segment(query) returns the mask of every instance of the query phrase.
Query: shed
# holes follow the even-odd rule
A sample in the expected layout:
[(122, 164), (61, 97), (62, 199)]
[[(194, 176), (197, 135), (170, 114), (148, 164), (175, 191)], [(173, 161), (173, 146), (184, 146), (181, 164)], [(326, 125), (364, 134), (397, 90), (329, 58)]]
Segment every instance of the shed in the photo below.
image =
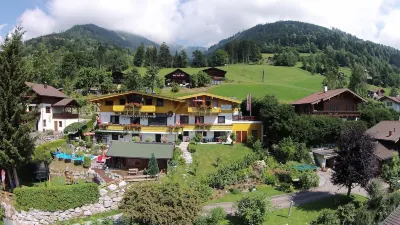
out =
[(335, 160), (335, 158), (337, 155), (334, 151), (334, 149), (332, 148), (315, 148), (317, 149), (312, 149), (312, 151), (316, 160), (322, 169), (327, 168), (325, 167), (333, 168)]

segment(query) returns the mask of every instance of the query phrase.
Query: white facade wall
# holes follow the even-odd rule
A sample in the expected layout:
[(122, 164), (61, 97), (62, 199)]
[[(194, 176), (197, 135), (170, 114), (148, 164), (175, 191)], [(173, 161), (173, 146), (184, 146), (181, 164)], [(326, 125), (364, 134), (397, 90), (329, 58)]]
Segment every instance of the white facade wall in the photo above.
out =
[(175, 125), (178, 120), (175, 121), (175, 114), (174, 112), (173, 116), (169, 117), (167, 117), (167, 126), (170, 125)]
[[(397, 103), (389, 99), (386, 98), (381, 101), (385, 104), (385, 105), (387, 108), (391, 108), (398, 112), (400, 111), (400, 104)], [(391, 102), (391, 107), (390, 105)], [(389, 102), (389, 106), (388, 104)]]
[[(218, 116), (225, 116), (225, 123), (223, 124), (228, 124), (228, 125), (232, 124), (232, 113), (220, 113), (217, 115), (205, 115), (204, 118), (204, 123), (209, 124), (213, 124), (217, 125), (218, 123)], [(195, 117), (197, 115), (189, 115), (189, 124), (196, 124)], [(181, 115), (188, 115), (186, 114), (177, 114), (176, 117), (176, 121), (178, 121), (179, 120)]]
[(140, 124), (144, 126), (147, 126), (148, 124), (148, 118), (140, 118)]
[[(37, 108), (40, 113), (40, 117), (37, 124), (37, 131), (43, 132), (41, 131), (53, 130), (54, 132), (55, 128), (54, 124), (56, 121), (57, 125), (57, 128), (58, 132), (63, 132), (64, 128), (73, 123), (85, 121), (86, 120), (72, 119), (53, 119), (53, 113), (63, 113), (63, 108), (61, 107), (51, 107), (51, 104), (45, 104), (43, 103), (38, 105), (34, 104), (30, 104), (29, 106), (37, 107)], [(50, 107), (50, 111), (48, 114), (46, 111), (46, 107)], [(44, 121), (46, 121), (46, 126), (44, 126)]]

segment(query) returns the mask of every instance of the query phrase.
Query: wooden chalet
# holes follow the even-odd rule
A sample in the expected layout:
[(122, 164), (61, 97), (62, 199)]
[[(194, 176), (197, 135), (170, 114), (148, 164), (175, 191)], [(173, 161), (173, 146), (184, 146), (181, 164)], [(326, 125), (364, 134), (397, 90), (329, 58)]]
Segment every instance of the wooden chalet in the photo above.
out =
[(213, 85), (222, 84), (223, 79), (225, 78), (225, 74), (228, 72), (214, 67), (212, 67), (202, 70), (202, 71), (208, 74), (212, 79), (212, 83)]
[(173, 83), (181, 84), (186, 86), (186, 84), (188, 84), (190, 80), (190, 75), (184, 71), (180, 69), (177, 69), (165, 75), (165, 84), (166, 86), (170, 86)]
[(305, 97), (292, 103), (295, 108), (295, 111), (300, 114), (306, 114), (323, 115), (346, 118), (360, 118), (360, 113), (358, 110), (358, 104), (367, 101), (350, 90), (346, 88), (332, 90), (328, 90), (327, 86), (324, 86), (323, 92), (318, 92)]

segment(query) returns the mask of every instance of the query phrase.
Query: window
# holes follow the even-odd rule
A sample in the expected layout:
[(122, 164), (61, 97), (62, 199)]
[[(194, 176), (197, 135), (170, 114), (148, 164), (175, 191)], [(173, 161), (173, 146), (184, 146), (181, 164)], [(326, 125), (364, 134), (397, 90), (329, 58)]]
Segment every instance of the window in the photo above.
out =
[(36, 110), (36, 106), (31, 106), (27, 107), (30, 109), (28, 109), (30, 113), (31, 112), (35, 110)]
[(204, 116), (195, 116), (195, 123), (202, 123), (200, 124), (204, 123)]
[(259, 139), (258, 138), (258, 131), (256, 130), (252, 130), (251, 135), (252, 133), (252, 136), (254, 139), (255, 140)]
[(118, 134), (112, 134), (112, 140), (118, 140)]
[(119, 116), (111, 115), (110, 118), (110, 123), (115, 124), (119, 124)]
[(124, 135), (122, 134), (121, 133), (119, 137), (121, 138), (124, 138)]
[(113, 106), (113, 101), (105, 101), (105, 106)]
[(330, 106), (328, 107), (329, 111), (338, 111), (339, 107), (337, 106)]
[(49, 106), (47, 106), (46, 109), (46, 113), (50, 113), (50, 109), (51, 110)]
[(218, 107), (218, 100), (217, 99), (213, 99), (213, 105), (211, 106), (215, 107)]
[(206, 104), (207, 106), (211, 106), (211, 104), (212, 98), (208, 96), (206, 98)]
[(180, 124), (189, 124), (189, 118), (190, 117), (186, 116), (181, 115), (180, 118)]
[(140, 118), (138, 117), (130, 117), (130, 124), (140, 124)]
[(388, 107), (392, 106), (392, 102), (387, 102), (387, 106), (390, 106)]
[(161, 99), (157, 98), (157, 106), (162, 107), (163, 107), (163, 99)]
[(152, 98), (146, 98), (145, 105), (152, 105)]
[(354, 105), (347, 105), (346, 107), (346, 111), (354, 111), (355, 109)]
[(202, 134), (203, 137), (206, 137), (207, 136), (207, 132), (204, 131)]
[(189, 131), (184, 131), (183, 134), (183, 136), (189, 136)]
[(43, 123), (43, 127), (46, 127), (46, 120), (44, 118)]
[(126, 103), (126, 99), (120, 99), (119, 101), (119, 105), (125, 105)]
[(225, 123), (225, 116), (218, 116), (218, 123)]
[(59, 121), (59, 127), (62, 127), (62, 121)]
[(156, 117), (152, 118), (148, 118), (148, 125), (166, 126), (167, 124), (167, 118), (166, 114), (160, 113), (161, 114), (156, 113)]

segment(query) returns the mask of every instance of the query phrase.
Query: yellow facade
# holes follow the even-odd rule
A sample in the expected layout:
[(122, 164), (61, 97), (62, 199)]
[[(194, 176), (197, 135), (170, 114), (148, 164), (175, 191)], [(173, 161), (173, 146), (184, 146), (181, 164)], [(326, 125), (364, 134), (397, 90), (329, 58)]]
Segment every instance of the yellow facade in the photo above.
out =
[[(260, 122), (247, 123), (241, 122), (242, 123), (237, 122), (239, 123), (233, 123), (233, 131), (236, 135), (237, 139), (239, 135), (239, 132), (242, 137), (245, 136), (247, 136), (252, 135), (253, 131), (257, 130), (257, 137), (252, 137), (256, 139), (262, 140), (262, 123)], [(240, 140), (239, 142), (241, 142)]]

